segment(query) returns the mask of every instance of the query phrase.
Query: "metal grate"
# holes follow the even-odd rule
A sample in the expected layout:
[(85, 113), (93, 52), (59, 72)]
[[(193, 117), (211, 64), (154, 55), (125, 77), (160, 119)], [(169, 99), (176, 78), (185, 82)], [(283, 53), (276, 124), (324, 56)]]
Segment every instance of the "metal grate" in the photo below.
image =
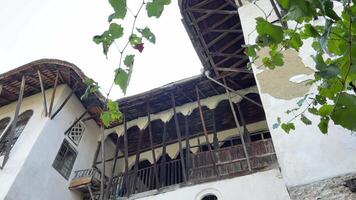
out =
[(71, 129), (67, 134), (68, 137), (73, 143), (77, 145), (79, 144), (85, 129), (85, 127), (83, 123), (84, 122), (78, 121)]

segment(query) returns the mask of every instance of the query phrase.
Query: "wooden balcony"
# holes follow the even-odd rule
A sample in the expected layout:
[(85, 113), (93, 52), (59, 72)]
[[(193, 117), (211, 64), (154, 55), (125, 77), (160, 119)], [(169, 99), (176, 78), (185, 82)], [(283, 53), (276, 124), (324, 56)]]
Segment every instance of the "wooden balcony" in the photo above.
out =
[[(185, 167), (188, 181), (184, 182), (183, 175), (184, 171), (180, 159), (172, 160), (162, 163), (156, 164), (159, 182), (156, 181), (155, 168), (153, 165), (140, 169), (136, 173), (133, 169), (127, 173), (121, 173), (114, 177), (110, 187), (110, 199), (116, 199), (119, 197), (123, 197), (152, 190), (156, 190), (170, 186), (179, 184), (184, 185), (191, 185), (204, 182), (240, 176), (256, 172), (260, 170), (264, 170), (277, 162), (277, 161), (271, 138), (260, 140), (247, 144), (247, 149), (252, 170), (249, 170), (246, 157), (243, 150), (243, 146), (240, 144), (214, 150), (212, 155), (209, 151), (199, 152), (188, 156), (184, 158), (186, 162)], [(91, 169), (77, 171), (71, 183), (70, 189), (82, 191), (88, 195), (91, 189), (92, 195), (92, 199), (97, 199), (100, 183), (100, 174), (95, 170)], [(212, 161), (211, 155), (215, 156), (215, 165)]]

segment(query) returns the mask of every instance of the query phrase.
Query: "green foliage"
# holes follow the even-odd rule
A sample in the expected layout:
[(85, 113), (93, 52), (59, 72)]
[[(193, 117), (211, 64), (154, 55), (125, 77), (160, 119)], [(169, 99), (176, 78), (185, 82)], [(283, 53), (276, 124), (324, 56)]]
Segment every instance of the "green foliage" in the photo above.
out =
[[(118, 85), (125, 95), (129, 84), (133, 70), (135, 54), (126, 54), (127, 47), (131, 46), (133, 50), (137, 50), (141, 53), (144, 48), (143, 38), (154, 44), (156, 42), (156, 38), (149, 27), (141, 28), (136, 27), (136, 21), (144, 5), (146, 5), (147, 15), (150, 17), (154, 17), (158, 18), (161, 16), (165, 6), (170, 4), (172, 0), (152, 0), (146, 3), (145, 0), (142, 0), (139, 8), (135, 14), (130, 11), (134, 18), (132, 24), (131, 32), (129, 33), (127, 38), (124, 38), (124, 28), (120, 25), (112, 21), (116, 19), (121, 19), (123, 24), (129, 24), (127, 17), (127, 0), (109, 0), (109, 2), (114, 11), (115, 12), (108, 16), (109, 28), (100, 35), (93, 36), (93, 41), (97, 44), (102, 45), (104, 55), (107, 57), (110, 47), (113, 43), (117, 44), (115, 40), (126, 40), (126, 45), (121, 49), (117, 45), (120, 55), (118, 66), (115, 71), (113, 84)], [(121, 116), (117, 102), (107, 100), (107, 101), (105, 110), (101, 113), (100, 117), (103, 124), (107, 127), (114, 121), (119, 120)], [(87, 88), (85, 93), (82, 98), (85, 98), (92, 93), (97, 92), (99, 88), (98, 84), (91, 79), (86, 80)], [(107, 99), (108, 99), (109, 94), (107, 94)]]
[[(318, 91), (314, 94), (307, 94), (301, 99), (297, 101), (297, 107), (286, 111), (287, 114), (293, 114), (292, 118), (283, 124), (278, 117), (278, 122), (273, 125), (273, 128), (281, 128), (288, 133), (295, 128), (293, 124), (293, 120), (298, 118), (306, 125), (312, 124), (312, 120), (310, 120), (304, 112), (308, 112), (320, 118), (318, 126), (322, 133), (327, 133), (330, 119), (334, 123), (352, 131), (356, 130), (356, 52), (356, 5), (355, 1), (345, 0), (341, 1), (344, 7), (340, 14), (336, 13), (334, 7), (334, 1), (330, 0), (277, 0), (278, 4), (282, 7), (287, 14), (283, 18), (283, 25), (274, 24), (261, 17), (256, 18), (256, 31), (258, 34), (255, 45), (246, 45), (245, 53), (254, 61), (258, 56), (257, 51), (264, 47), (269, 47), (269, 55), (262, 58), (263, 65), (269, 69), (273, 69), (284, 64), (282, 52), (288, 49), (293, 49), (298, 52), (303, 45), (305, 40), (309, 39), (313, 41), (312, 46), (316, 53), (313, 58), (315, 62), (316, 72), (313, 79), (309, 84), (315, 84)], [(315, 19), (320, 21), (323, 23), (315, 23)]]
[(88, 98), (88, 96), (98, 91), (100, 87), (99, 87), (98, 83), (93, 80), (94, 79), (86, 78), (84, 81), (84, 82), (87, 86), (87, 87), (84, 93), (81, 97), (82, 100)]
[(146, 6), (146, 10), (147, 10), (148, 17), (154, 17), (159, 18), (161, 15), (164, 9), (165, 4), (166, 5), (169, 5), (171, 2), (171, 0), (152, 0), (152, 2), (148, 2)]

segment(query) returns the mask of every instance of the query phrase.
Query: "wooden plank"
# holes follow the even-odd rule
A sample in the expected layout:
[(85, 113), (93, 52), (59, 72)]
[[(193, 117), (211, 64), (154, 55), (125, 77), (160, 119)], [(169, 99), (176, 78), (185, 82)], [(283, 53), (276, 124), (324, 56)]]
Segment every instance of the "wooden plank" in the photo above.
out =
[(199, 91), (197, 85), (195, 89), (196, 90), (197, 100), (200, 116), (201, 121), (205, 138), (206, 139), (206, 143), (208, 147), (211, 156), (211, 160), (214, 166), (214, 169), (217, 176), (219, 176), (218, 167), (217, 169), (215, 155), (211, 148), (208, 136), (208, 132), (206, 127), (204, 118), (200, 101)]
[(49, 109), (48, 115), (51, 116), (53, 106), (55, 98), (55, 95), (57, 87), (59, 76), (59, 71), (57, 70), (56, 76), (53, 89), (51, 100), (50, 104)]
[(156, 182), (157, 189), (159, 189), (160, 183), (159, 185), (159, 180), (157, 167), (156, 163), (157, 163), (155, 151), (153, 141), (152, 129), (151, 124), (150, 108), (149, 99), (147, 102), (147, 111), (148, 123), (149, 135), (150, 141), (150, 145), (152, 153), (154, 169), (155, 178)]
[[(176, 107), (175, 100), (173, 93), (171, 93), (171, 99), (173, 107), (174, 118), (176, 130), (178, 139), (179, 149), (181, 157), (181, 161), (182, 169), (183, 172), (186, 172), (185, 167), (185, 162), (183, 156), (183, 154), (181, 136), (182, 138), (181, 134), (178, 119), (176, 111)], [(186, 175), (187, 174), (183, 173), (183, 181), (186, 182), (187, 180)]]
[(44, 88), (43, 81), (41, 76), (41, 72), (39, 70), (37, 71), (40, 83), (41, 91), (43, 98), (43, 104), (45, 112), (45, 115), (46, 117), (49, 116), (48, 113), (47, 102)]
[(25, 81), (25, 76), (22, 76), (22, 78), (18, 100), (16, 106), (15, 112), (9, 135), (9, 139), (7, 144), (6, 145), (6, 150), (5, 155), (1, 168), (3, 168), (8, 160), (11, 148), (13, 141), (13, 139), (15, 132), (18, 120), (18, 117), (20, 109), (22, 103), (26, 79)]

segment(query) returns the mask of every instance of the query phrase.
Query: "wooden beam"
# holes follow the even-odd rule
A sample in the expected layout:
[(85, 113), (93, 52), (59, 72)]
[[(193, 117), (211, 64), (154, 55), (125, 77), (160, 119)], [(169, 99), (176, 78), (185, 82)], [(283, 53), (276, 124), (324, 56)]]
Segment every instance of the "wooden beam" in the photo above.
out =
[[(119, 137), (117, 136), (116, 144), (115, 146), (114, 161), (111, 171), (110, 178), (109, 182), (107, 186), (105, 195), (104, 199), (107, 200), (109, 199), (110, 195), (111, 188), (113, 181), (114, 176), (116, 167), (118, 154), (119, 150)], [(112, 133), (115, 134), (117, 133)]]
[(105, 180), (105, 137), (104, 128), (102, 125), (100, 130), (101, 134), (101, 160), (103, 161), (102, 163), (101, 170), (101, 174), (100, 191), (100, 195), (99, 200), (104, 200), (104, 196)]
[(128, 146), (127, 129), (127, 122), (126, 115), (127, 114), (123, 113), (124, 121), (124, 152), (125, 168), (125, 178), (126, 192), (127, 198), (129, 195), (129, 176), (128, 171), (129, 173), (128, 164)]
[(247, 69), (248, 68), (223, 68), (217, 67), (216, 69), (219, 71), (233, 72), (244, 73), (253, 73), (252, 71)]
[(131, 193), (135, 193), (136, 189), (137, 182), (138, 176), (138, 167), (140, 156), (140, 151), (142, 143), (142, 140), (143, 130), (140, 130), (139, 135), (139, 139), (136, 152), (136, 156), (134, 170), (134, 178), (135, 178), (133, 187), (132, 189), (131, 187), (132, 191), (130, 191), (130, 195)]
[(210, 9), (201, 9), (195, 8), (192, 8), (188, 9), (189, 11), (199, 13), (217, 14), (233, 15), (237, 15), (238, 13), (238, 11), (236, 10), (226, 10)]
[(162, 141), (163, 145), (162, 150), (162, 157), (163, 155), (161, 162), (161, 173), (160, 180), (161, 180), (160, 182), (162, 187), (167, 186), (165, 185), (166, 181), (166, 144), (167, 132), (166, 123), (164, 123), (163, 126), (163, 130)]
[[(247, 162), (248, 168), (250, 172), (252, 170), (250, 162), (248, 153), (245, 142), (243, 132), (241, 129), (240, 122), (239, 124), (238, 119), (232, 102), (231, 97), (229, 90), (225, 88), (228, 98), (230, 106), (234, 119), (236, 126), (239, 132), (243, 148)], [(224, 83), (226, 87), (226, 82), (224, 78)]]
[(209, 29), (211, 28), (207, 29), (203, 31), (203, 35), (204, 35), (208, 33), (242, 33), (244, 32), (240, 29)]
[(51, 116), (53, 106), (55, 98), (55, 95), (57, 87), (59, 76), (59, 72), (57, 69), (56, 76), (53, 89), (51, 100), (50, 104), (49, 109), (48, 115)]
[(243, 126), (244, 134), (246, 141), (246, 143), (250, 143), (251, 141), (250, 135), (246, 125), (246, 121), (245, 120), (239, 104), (239, 103), (234, 104), (237, 106), (238, 112), (241, 119), (241, 121)]
[(189, 142), (190, 138), (189, 131), (189, 127), (188, 116), (184, 116), (185, 120), (185, 134), (186, 150), (186, 167), (187, 181), (189, 181), (189, 173), (191, 165), (190, 152), (190, 144)]
[(100, 151), (101, 146), (101, 142), (99, 141), (95, 152), (92, 164), (92, 168), (96, 168), (97, 159)]
[(3, 85), (0, 85), (0, 94), (1, 96), (2, 92)]
[(173, 109), (174, 118), (176, 130), (178, 139), (179, 149), (181, 157), (181, 161), (183, 180), (185, 183), (187, 180), (185, 166), (185, 162), (183, 156), (182, 143), (181, 138), (182, 138), (180, 129), (177, 115), (176, 111), (176, 107), (174, 95), (175, 94), (171, 93), (171, 98)]
[(150, 145), (152, 153), (154, 169), (155, 177), (157, 188), (158, 190), (160, 185), (159, 183), (159, 180), (157, 167), (157, 163), (155, 151), (153, 141), (152, 129), (151, 124), (150, 108), (150, 104), (148, 99), (147, 101), (147, 111), (148, 123), (149, 135), (150, 141)]
[(231, 54), (227, 53), (213, 52), (209, 52), (209, 55), (214, 56), (229, 57), (236, 58), (245, 59), (246, 57), (246, 55)]
[[(214, 13), (208, 13), (200, 17), (196, 20), (197, 22), (198, 23), (203, 20), (204, 20), (209, 17), (213, 14), (216, 14)], [(224, 4), (223, 4), (215, 9), (216, 10), (220, 10), (227, 6), (229, 4), (226, 3)], [(193, 9), (195, 9), (194, 7)], [(197, 9), (199, 9), (198, 7)], [(191, 10), (190, 8), (189, 10)]]
[(68, 95), (60, 106), (51, 117), (51, 119), (54, 119), (56, 115), (60, 112), (69, 100), (76, 90), (77, 89), (76, 87), (77, 85), (74, 86), (74, 87)]
[(47, 102), (45, 92), (43, 83), (41, 75), (41, 73), (39, 70), (37, 71), (40, 83), (41, 91), (43, 98), (43, 104), (45, 112), (45, 116), (49, 116), (48, 113)]
[(217, 135), (216, 127), (215, 116), (215, 111), (213, 108), (211, 111), (213, 126), (213, 142), (215, 151), (217, 149), (219, 149), (219, 143)]
[[(216, 37), (207, 44), (208, 48), (209, 48), (215, 44), (223, 38), (227, 36), (227, 35), (231, 33), (229, 32), (223, 32), (223, 33)], [(229, 29), (234, 30), (239, 26), (240, 26), (240, 23), (238, 23), (234, 25)], [(240, 38), (239, 37), (243, 38), (243, 34), (240, 34), (242, 35), (236, 38)]]
[(16, 106), (13, 122), (12, 122), (10, 131), (9, 135), (9, 139), (6, 145), (6, 150), (5, 155), (1, 168), (3, 168), (8, 160), (9, 158), (10, 151), (13, 143), (13, 140), (17, 124), (18, 120), (18, 117), (20, 109), (22, 103), (25, 86), (25, 76), (22, 77), (22, 78), (18, 100)]
[(211, 148), (208, 136), (208, 132), (206, 127), (204, 118), (202, 110), (202, 107), (200, 102), (200, 98), (198, 90), (198, 89), (197, 85), (195, 91), (196, 89), (197, 100), (199, 111), (201, 121), (204, 134), (207, 145), (211, 156), (211, 160), (214, 166), (214, 169), (217, 176), (220, 176), (216, 163), (215, 155)]
[(201, 1), (198, 3), (192, 6), (192, 8), (199, 8), (203, 6), (204, 6), (214, 0), (204, 0), (206, 1)]

